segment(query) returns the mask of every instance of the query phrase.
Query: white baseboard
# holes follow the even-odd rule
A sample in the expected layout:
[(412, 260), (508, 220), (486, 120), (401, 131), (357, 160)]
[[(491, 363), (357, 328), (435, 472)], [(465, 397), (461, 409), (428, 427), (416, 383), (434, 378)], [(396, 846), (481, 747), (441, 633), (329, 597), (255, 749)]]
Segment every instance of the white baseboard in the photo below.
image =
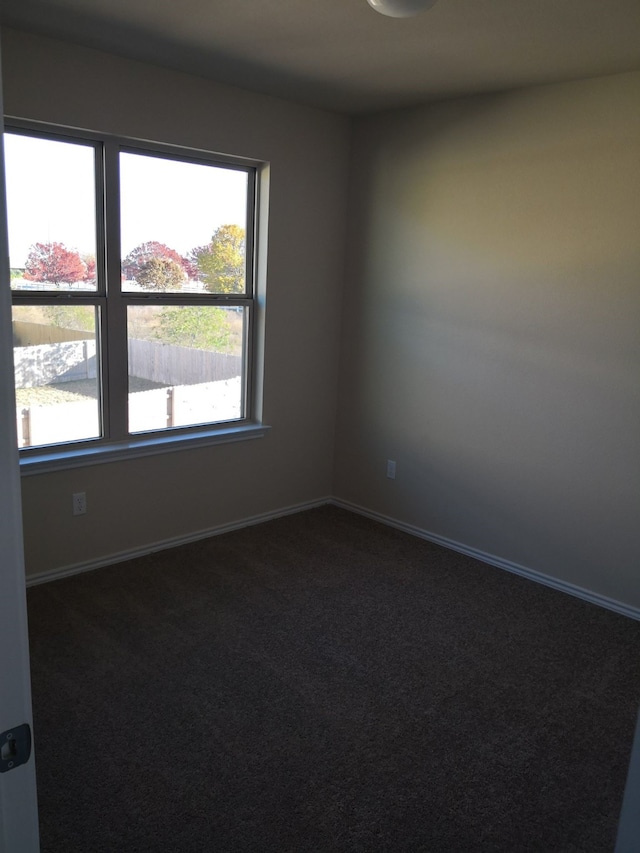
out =
[(90, 571), (103, 567), (254, 525), (328, 504), (353, 512), (433, 543), (458, 552), (492, 566), (515, 574), (636, 620), (640, 622), (640, 609), (623, 603), (570, 583), (468, 546), (339, 498), (327, 497), (312, 501), (289, 506), (183, 536), (166, 539), (142, 547), (105, 556), (101, 558), (27, 576), (26, 583), (28, 587)]
[(329, 496), (318, 500), (302, 503), (245, 518), (238, 521), (216, 526), (190, 534), (158, 541), (145, 546), (104, 556), (96, 560), (91, 560), (57, 569), (49, 570), (26, 576), (26, 583), (28, 587), (68, 577), (157, 552), (254, 525), (328, 504), (333, 501)]
[(331, 504), (367, 517), (410, 534), (471, 557), (494, 567), (499, 568), (560, 591), (636, 620), (640, 621), (640, 609), (623, 603), (570, 583), (552, 577), (540, 572), (487, 553), (398, 520), (344, 500), (333, 498)]

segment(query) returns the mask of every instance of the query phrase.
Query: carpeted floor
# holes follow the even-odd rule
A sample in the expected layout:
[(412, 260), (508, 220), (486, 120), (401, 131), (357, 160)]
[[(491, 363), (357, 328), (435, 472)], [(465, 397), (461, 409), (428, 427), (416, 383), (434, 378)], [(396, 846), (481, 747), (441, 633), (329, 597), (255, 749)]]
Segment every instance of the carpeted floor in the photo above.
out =
[(612, 852), (640, 693), (640, 624), (336, 508), (324, 507), (29, 590), (35, 736), (43, 853), (170, 853), (258, 851), (390, 851)]

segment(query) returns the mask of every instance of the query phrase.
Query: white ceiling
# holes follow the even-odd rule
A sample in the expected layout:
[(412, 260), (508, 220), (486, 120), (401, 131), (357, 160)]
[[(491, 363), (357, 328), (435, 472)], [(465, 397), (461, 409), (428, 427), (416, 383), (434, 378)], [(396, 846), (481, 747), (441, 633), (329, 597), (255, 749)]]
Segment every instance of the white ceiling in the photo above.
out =
[(6, 25), (50, 35), (304, 103), (350, 113), (363, 113), (444, 98), (640, 69), (640, 0), (441, 0), (429, 11), (414, 19), (393, 19), (376, 14), (364, 0), (2, 0), (1, 21)]

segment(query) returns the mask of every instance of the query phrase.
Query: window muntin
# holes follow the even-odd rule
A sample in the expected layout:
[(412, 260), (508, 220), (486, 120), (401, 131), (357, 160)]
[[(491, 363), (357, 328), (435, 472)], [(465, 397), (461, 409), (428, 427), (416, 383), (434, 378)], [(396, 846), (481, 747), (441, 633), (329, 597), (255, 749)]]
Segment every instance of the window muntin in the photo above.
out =
[[(253, 238), (255, 195), (255, 167), (209, 159), (201, 153), (167, 151), (148, 146), (138, 149), (114, 139), (76, 138), (21, 128), (8, 131), (12, 156), (7, 159), (7, 175), (12, 177), (13, 198), (19, 200), (22, 183), (12, 171), (21, 158), (28, 161), (30, 151), (47, 151), (49, 163), (65, 161), (66, 175), (81, 174), (85, 189), (76, 206), (93, 226), (93, 235), (80, 241), (81, 227), (61, 232), (80, 255), (96, 257), (93, 280), (58, 282), (25, 280), (12, 252), (12, 291), (15, 322), (34, 322), (42, 327), (16, 342), (23, 364), (28, 351), (32, 363), (42, 365), (46, 360), (36, 352), (43, 335), (51, 337), (49, 363), (65, 350), (65, 358), (80, 360), (76, 349), (88, 353), (92, 374), (80, 381), (71, 370), (64, 377), (49, 368), (31, 376), (33, 392), (19, 387), (18, 424), (26, 425), (19, 442), (27, 455), (50, 445), (73, 445), (79, 453), (90, 446), (126, 441), (138, 435), (173, 432), (180, 436), (250, 423), (253, 316)], [(34, 229), (26, 230), (18, 201), (9, 208), (9, 226), (15, 247), (30, 240), (41, 243)], [(137, 259), (142, 282), (125, 276), (125, 260), (143, 243), (160, 244), (162, 250)], [(48, 406), (50, 431), (30, 428), (30, 395)], [(59, 182), (42, 183), (45, 203), (55, 221), (55, 197)], [(75, 389), (84, 408), (70, 409)], [(54, 317), (59, 329), (53, 337), (48, 329)], [(228, 233), (238, 240), (213, 240)], [(92, 160), (91, 175), (86, 168), (87, 152)], [(148, 365), (164, 363), (163, 373)], [(122, 257), (121, 270), (116, 270), (115, 258)], [(64, 394), (58, 390), (63, 379), (67, 380)], [(72, 196), (74, 184), (68, 179), (67, 188)], [(108, 276), (104, 256), (112, 263)], [(79, 151), (81, 167), (73, 168)], [(147, 217), (142, 227), (134, 221)], [(198, 247), (205, 258), (198, 262)]]

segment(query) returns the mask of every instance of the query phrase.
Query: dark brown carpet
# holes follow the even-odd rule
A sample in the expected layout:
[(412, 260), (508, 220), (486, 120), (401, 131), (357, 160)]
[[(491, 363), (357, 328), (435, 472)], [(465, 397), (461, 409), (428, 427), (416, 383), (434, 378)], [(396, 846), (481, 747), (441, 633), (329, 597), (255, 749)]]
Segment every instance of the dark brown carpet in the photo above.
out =
[(640, 692), (640, 624), (344, 511), (325, 507), (29, 590), (36, 748), (43, 853), (109, 853), (190, 851), (434, 851), (541, 851), (612, 851)]

